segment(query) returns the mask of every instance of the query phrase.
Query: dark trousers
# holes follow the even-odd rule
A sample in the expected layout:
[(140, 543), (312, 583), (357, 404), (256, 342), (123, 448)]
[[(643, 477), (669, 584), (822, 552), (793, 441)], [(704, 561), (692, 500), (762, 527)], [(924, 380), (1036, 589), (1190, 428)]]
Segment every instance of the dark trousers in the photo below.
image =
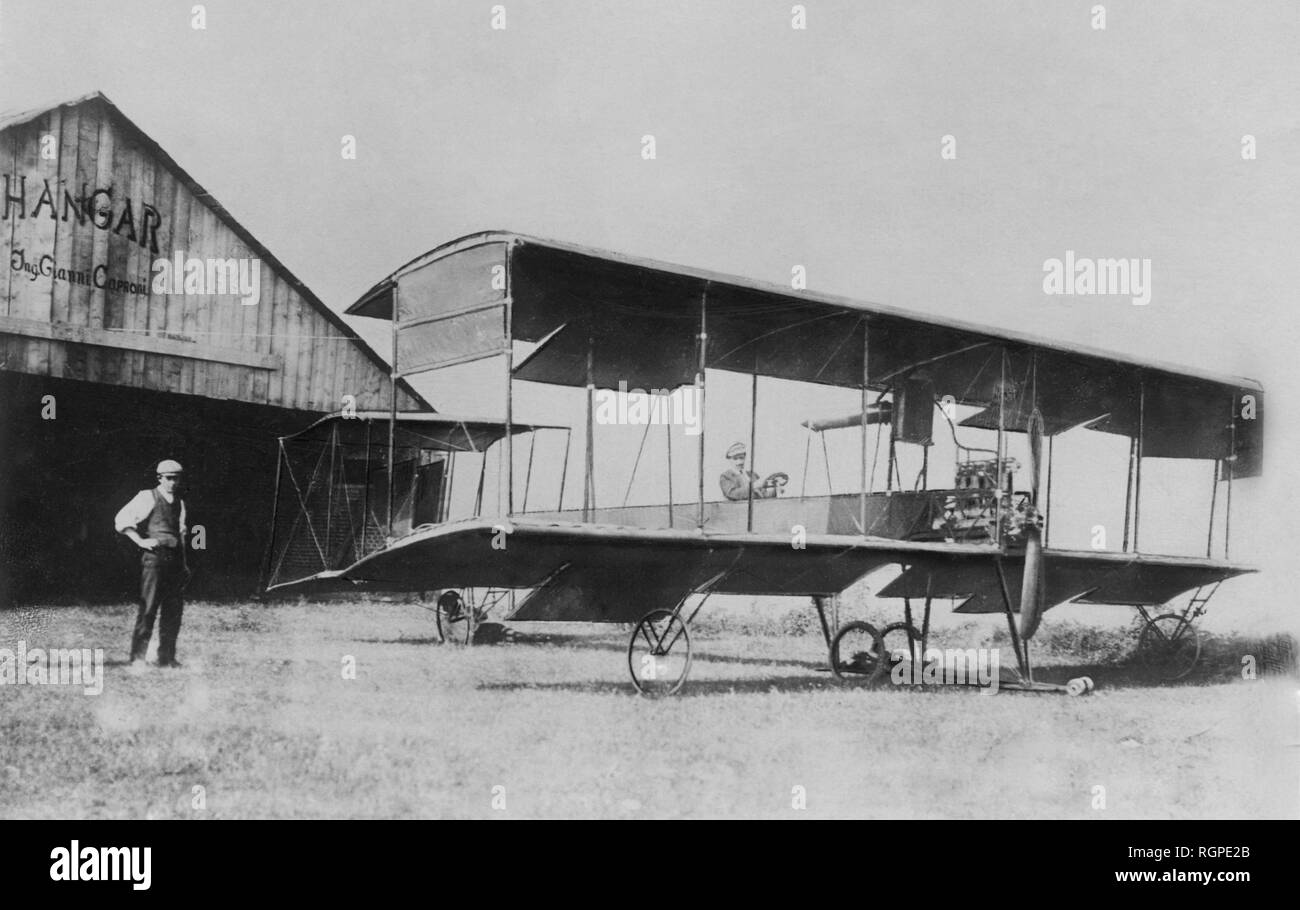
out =
[(146, 655), (155, 620), (159, 616), (160, 642), (158, 652), (158, 663), (165, 664), (173, 661), (183, 612), (182, 592), (184, 583), (183, 561), (176, 549), (161, 546), (142, 554), (141, 601), (132, 637), (131, 660), (143, 660)]

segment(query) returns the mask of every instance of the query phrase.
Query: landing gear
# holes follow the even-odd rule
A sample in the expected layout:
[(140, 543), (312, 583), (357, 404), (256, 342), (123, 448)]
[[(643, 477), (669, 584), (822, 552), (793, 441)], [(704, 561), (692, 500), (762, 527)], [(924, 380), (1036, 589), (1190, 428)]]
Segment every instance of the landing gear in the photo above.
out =
[(844, 625), (834, 637), (830, 650), (831, 668), (837, 678), (869, 685), (879, 680), (889, 666), (889, 658), (881, 633), (867, 622), (855, 621)]
[(1134, 656), (1135, 660), (1163, 680), (1172, 681), (1184, 678), (1195, 668), (1204, 646), (1204, 637), (1194, 623), (1206, 611), (1208, 603), (1221, 585), (1222, 580), (1200, 586), (1192, 593), (1182, 613), (1166, 613), (1153, 618), (1143, 605), (1136, 606), (1143, 622)]
[(1168, 681), (1178, 680), (1191, 673), (1199, 659), (1203, 645), (1202, 634), (1185, 615), (1169, 613), (1148, 620), (1140, 634), (1136, 655), (1139, 661), (1162, 679)]
[(923, 664), (922, 643), (922, 633), (908, 622), (895, 622), (884, 627), (881, 633), (884, 652), (891, 667), (904, 659), (916, 664)]
[(1013, 613), (1013, 605), (1001, 559), (995, 557), (995, 566), (1011, 641), (1016, 657), (1020, 677), (1018, 681), (1001, 682), (999, 689), (1040, 693), (1062, 693), (1075, 698), (1093, 692), (1095, 687), (1090, 677), (1080, 677), (1071, 679), (1064, 685), (1035, 681), (1032, 676), (1029, 654), (1028, 639), (1022, 638)]
[(692, 657), (690, 638), (686, 623), (677, 610), (659, 609), (650, 612), (640, 620), (634, 628), (628, 646), (628, 665), (634, 686), (640, 694), (655, 697), (675, 694), (683, 685), (689, 673)]
[[(506, 639), (510, 633), (500, 620), (512, 615), (515, 606), (514, 591), (506, 588), (466, 588), (459, 590), (447, 590), (440, 595), (433, 610), (440, 639), (443, 643), (460, 645), (496, 643)], [(495, 613), (497, 620), (489, 619)]]

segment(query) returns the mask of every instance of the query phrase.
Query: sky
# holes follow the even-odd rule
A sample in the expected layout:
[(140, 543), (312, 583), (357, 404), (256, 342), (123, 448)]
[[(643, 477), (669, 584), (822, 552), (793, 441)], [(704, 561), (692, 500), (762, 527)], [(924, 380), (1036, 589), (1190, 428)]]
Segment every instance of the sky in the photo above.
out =
[[(371, 284), (414, 256), (456, 236), (495, 227), (786, 284), (794, 264), (806, 267), (808, 288), (1262, 381), (1267, 391), (1265, 478), (1239, 484), (1241, 551), (1276, 569), (1242, 589), (1277, 604), (1292, 598), (1290, 549), (1300, 530), (1288, 463), (1298, 449), (1295, 292), (1300, 277), (1300, 3), (1104, 2), (1105, 29), (1097, 28), (1096, 2), (807, 2), (805, 29), (793, 29), (791, 2), (526, 2), (505, 0), (505, 29), (494, 29), (492, 2), (205, 2), (199, 30), (195, 3), (2, 1), (0, 5), (0, 110), (26, 109), (100, 89), (147, 132), (324, 301), (340, 312)], [(1151, 259), (1151, 303), (1136, 307), (1125, 297), (1045, 295), (1042, 266), (1070, 250), (1080, 257)], [(1101, 442), (1080, 442), (1060, 498), (1079, 530), (1122, 509), (1123, 444), (1115, 455)], [(1153, 522), (1186, 546), (1208, 507), (1208, 483), (1175, 467), (1144, 485)], [(800, 471), (805, 401), (775, 388), (759, 391), (765, 470)], [(416, 381), (442, 409), (494, 413), (500, 390), (472, 369)], [(540, 390), (520, 394), (521, 418), (581, 424), (581, 403)], [(597, 443), (626, 466), (641, 432), (621, 426)], [(709, 465), (745, 426), (723, 421), (710, 440)], [(747, 380), (717, 379), (737, 396), (734, 410), (747, 413)], [(382, 327), (352, 322), (381, 352), (388, 349)], [(601, 499), (621, 499), (626, 474), (602, 481)], [(356, 159), (340, 155), (343, 136), (356, 137)], [(655, 159), (642, 158), (645, 135), (655, 137)], [(1089, 468), (1116, 470), (1100, 488)], [(1245, 135), (1254, 136), (1255, 158), (1242, 158)], [(664, 476), (653, 458), (641, 483)]]

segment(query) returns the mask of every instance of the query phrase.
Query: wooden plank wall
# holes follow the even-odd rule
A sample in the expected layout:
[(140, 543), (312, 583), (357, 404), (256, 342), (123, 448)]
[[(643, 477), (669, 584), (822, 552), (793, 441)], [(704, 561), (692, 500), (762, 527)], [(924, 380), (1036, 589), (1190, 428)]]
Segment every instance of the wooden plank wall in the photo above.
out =
[[(0, 317), (109, 330), (124, 348), (22, 335), (21, 323), (11, 321), (0, 335), (0, 363), (7, 370), (315, 411), (338, 410), (347, 394), (355, 395), (359, 408), (388, 408), (390, 384), (386, 371), (367, 357), (357, 343), (304, 298), (285, 277), (264, 260), (260, 264), (260, 303), (246, 307), (236, 294), (159, 293), (153, 290), (154, 261), (182, 252), (186, 258), (251, 259), (259, 257), (215, 211), (145, 147), (137, 135), (97, 99), (58, 109), (0, 132), (0, 173), (9, 175), (9, 212), (0, 225), (4, 272), (0, 279)], [(130, 348), (131, 340), (145, 335), (192, 343), (197, 359)], [(230, 351), (271, 355), (280, 366), (266, 369), (222, 360)], [(96, 268), (101, 279), (134, 281), (139, 291), (96, 286)], [(99, 190), (112, 191), (92, 196), (96, 211), (78, 211), (81, 199)], [(37, 276), (12, 268), (20, 260), (39, 269)], [(42, 256), (50, 270), (66, 270), (66, 276), (39, 274)], [(41, 156), (43, 137), (53, 137), (51, 156)], [(398, 402), (402, 409), (418, 407), (404, 392)], [(41, 201), (48, 182), (53, 209)], [(88, 284), (75, 280), (75, 273), (92, 276)]]

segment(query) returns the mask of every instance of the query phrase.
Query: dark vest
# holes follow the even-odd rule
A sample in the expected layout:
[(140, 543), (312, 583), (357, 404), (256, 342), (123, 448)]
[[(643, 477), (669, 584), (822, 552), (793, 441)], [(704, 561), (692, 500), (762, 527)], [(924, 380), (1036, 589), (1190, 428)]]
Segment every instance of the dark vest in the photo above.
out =
[(147, 520), (146, 536), (159, 540), (162, 545), (171, 548), (176, 548), (181, 545), (180, 534), (180, 523), (181, 501), (180, 496), (175, 496), (173, 503), (168, 503), (156, 488), (152, 491), (154, 499), (154, 506)]

